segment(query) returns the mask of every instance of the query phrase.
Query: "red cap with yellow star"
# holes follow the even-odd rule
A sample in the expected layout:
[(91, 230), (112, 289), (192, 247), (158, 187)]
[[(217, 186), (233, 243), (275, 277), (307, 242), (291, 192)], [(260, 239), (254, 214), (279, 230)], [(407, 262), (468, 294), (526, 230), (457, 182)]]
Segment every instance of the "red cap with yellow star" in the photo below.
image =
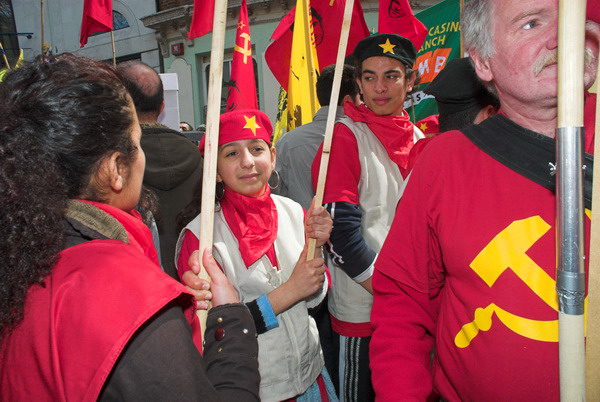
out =
[(353, 52), (354, 57), (360, 62), (368, 58), (380, 56), (389, 57), (398, 60), (408, 68), (412, 68), (416, 58), (416, 51), (414, 46), (410, 40), (397, 34), (385, 33), (381, 33), (372, 35), (362, 39), (356, 46)]
[[(219, 138), (218, 145), (220, 146), (234, 141), (252, 139), (263, 139), (267, 144), (271, 145), (272, 125), (269, 118), (264, 112), (254, 109), (238, 109), (234, 111), (225, 113), (220, 116), (219, 131)], [(199, 147), (200, 151), (204, 154), (205, 136), (200, 141)]]

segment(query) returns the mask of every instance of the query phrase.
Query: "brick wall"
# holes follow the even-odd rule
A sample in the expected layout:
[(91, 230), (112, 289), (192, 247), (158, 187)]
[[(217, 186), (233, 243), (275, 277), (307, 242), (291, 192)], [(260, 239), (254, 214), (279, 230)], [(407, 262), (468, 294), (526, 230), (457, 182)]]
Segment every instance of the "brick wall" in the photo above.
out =
[(185, 5), (193, 5), (194, 0), (159, 0), (159, 10), (157, 11), (163, 11), (172, 8)]

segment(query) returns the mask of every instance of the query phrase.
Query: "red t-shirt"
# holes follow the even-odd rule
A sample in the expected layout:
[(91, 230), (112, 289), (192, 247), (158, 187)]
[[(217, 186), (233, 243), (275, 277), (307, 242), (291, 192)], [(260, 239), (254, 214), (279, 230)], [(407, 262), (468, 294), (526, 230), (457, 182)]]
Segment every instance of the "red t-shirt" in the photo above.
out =
[[(556, 260), (555, 235), (555, 195), (501, 164), (478, 148), (458, 131), (444, 133), (430, 142), (418, 161), (397, 210), (392, 227), (377, 261), (373, 282), (375, 297), (371, 317), (374, 330), (371, 346), (371, 365), (375, 390), (380, 401), (407, 399), (424, 400), (434, 388), (445, 400), (558, 400), (558, 317), (555, 293)], [(430, 352), (435, 340), (436, 356), (431, 369)], [(589, 218), (584, 231), (589, 234)]]

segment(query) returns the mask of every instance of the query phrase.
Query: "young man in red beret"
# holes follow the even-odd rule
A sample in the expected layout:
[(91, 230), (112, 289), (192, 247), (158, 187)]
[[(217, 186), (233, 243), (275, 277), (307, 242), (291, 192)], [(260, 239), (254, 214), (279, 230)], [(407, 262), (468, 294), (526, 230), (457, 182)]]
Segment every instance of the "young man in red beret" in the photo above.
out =
[[(415, 142), (425, 135), (410, 122), (408, 114), (403, 108), (406, 97), (418, 82), (418, 72), (412, 69), (416, 55), (415, 47), (407, 38), (394, 34), (378, 34), (366, 38), (359, 42), (354, 50), (357, 80), (364, 103), (359, 106), (347, 102), (344, 106), (345, 117), (335, 125), (324, 197), (324, 202), (335, 222), (328, 246), (333, 285), (329, 298), (329, 307), (333, 329), (339, 341), (339, 399), (346, 401), (368, 401), (374, 399), (368, 355), (371, 332), (370, 316), (372, 301), (371, 278), (376, 258), (390, 227), (396, 205), (402, 193), (409, 171), (409, 153)], [(313, 164), (313, 185), (316, 185), (321, 155), (319, 150)]]

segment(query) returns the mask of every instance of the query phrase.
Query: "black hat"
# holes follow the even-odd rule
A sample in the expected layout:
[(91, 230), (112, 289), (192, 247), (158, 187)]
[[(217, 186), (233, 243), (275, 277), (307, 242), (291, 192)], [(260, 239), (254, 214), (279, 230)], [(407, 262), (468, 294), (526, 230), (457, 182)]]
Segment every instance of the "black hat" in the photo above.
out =
[(477, 105), (484, 107), (495, 102), (493, 95), (489, 92), (479, 80), (473, 67), (468, 57), (450, 60), (445, 67), (424, 90), (425, 93), (434, 96), (436, 100), (440, 114), (448, 114), (466, 110)]
[(410, 40), (399, 35), (387, 33), (382, 33), (369, 36), (359, 41), (354, 50), (353, 55), (360, 63), (369, 57), (383, 56), (392, 58), (401, 61), (407, 68), (412, 68), (415, 62), (416, 56), (416, 51), (414, 46)]

